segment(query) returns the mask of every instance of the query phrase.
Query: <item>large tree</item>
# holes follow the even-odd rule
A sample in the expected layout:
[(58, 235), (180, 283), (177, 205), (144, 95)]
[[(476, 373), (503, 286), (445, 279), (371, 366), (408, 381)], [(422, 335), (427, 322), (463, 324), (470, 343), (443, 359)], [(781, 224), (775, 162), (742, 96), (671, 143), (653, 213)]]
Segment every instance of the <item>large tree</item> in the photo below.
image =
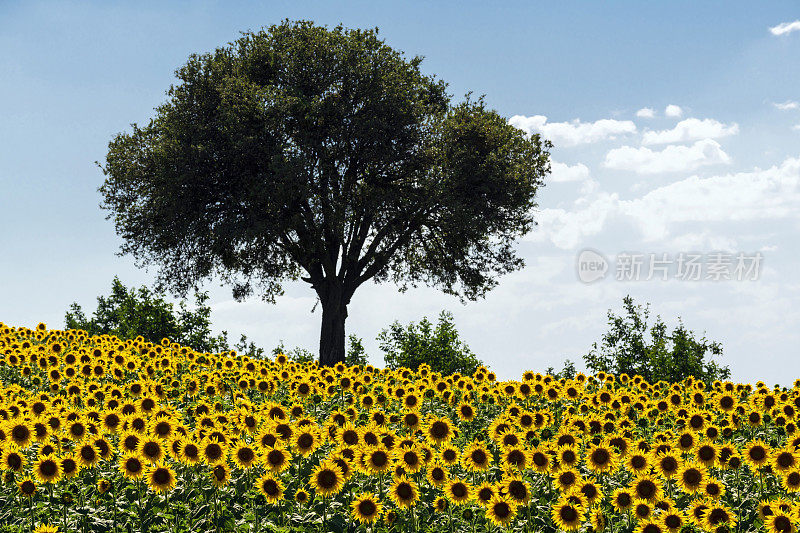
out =
[(132, 255), (140, 266), (158, 265), (158, 283), (179, 296), (214, 276), (231, 285), (238, 301), (256, 292), (269, 302), (282, 293), (282, 282), (300, 279), (312, 285), (321, 303), (320, 363), (329, 365), (344, 359), (346, 309), (356, 289), (368, 280), (396, 282), (401, 290), (424, 283), (465, 299), (477, 299), (496, 284), (496, 276), (524, 266), (513, 247), (515, 240), (532, 229), (536, 193), (549, 169), (549, 143), (514, 128), (480, 98), (453, 102), (444, 82), (421, 72), (421, 57), (407, 58), (381, 41), (376, 30), (327, 29), (309, 22), (286, 22), (249, 34), (211, 53), (193, 56), (175, 72), (178, 80), (147, 125), (113, 137), (104, 165), (103, 203), (124, 241), (120, 253)]

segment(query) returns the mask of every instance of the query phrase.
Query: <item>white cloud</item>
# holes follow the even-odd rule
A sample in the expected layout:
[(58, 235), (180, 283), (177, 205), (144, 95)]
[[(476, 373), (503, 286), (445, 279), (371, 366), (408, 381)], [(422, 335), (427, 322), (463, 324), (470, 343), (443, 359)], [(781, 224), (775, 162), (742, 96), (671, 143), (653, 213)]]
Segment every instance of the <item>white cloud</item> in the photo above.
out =
[(570, 146), (617, 138), (617, 136), (636, 132), (636, 125), (631, 121), (620, 121), (612, 119), (602, 119), (595, 122), (584, 123), (577, 119), (571, 122), (547, 122), (547, 117), (542, 115), (527, 116), (515, 115), (509, 120), (510, 124), (528, 133), (540, 133), (557, 145)]
[(781, 110), (791, 110), (800, 109), (800, 103), (793, 101), (787, 101), (782, 103), (774, 103), (773, 105), (777, 108)]
[(671, 104), (666, 106), (665, 111), (665, 116), (673, 118), (681, 117), (683, 115), (683, 111), (681, 107), (673, 104)]
[[(537, 215), (538, 227), (527, 239), (535, 241), (550, 241), (559, 248), (572, 249), (584, 243), (585, 238), (600, 234), (610, 219), (626, 219), (641, 232), (645, 241), (669, 239), (675, 224), (693, 223), (698, 224), (748, 222), (760, 220), (791, 219), (800, 220), (800, 158), (788, 158), (781, 165), (768, 168), (704, 178), (693, 176), (655, 189), (637, 198), (622, 201), (618, 195), (600, 191), (575, 203), (573, 209), (544, 209)], [(733, 249), (737, 241), (724, 235), (714, 235), (705, 229), (702, 233), (687, 233), (673, 237), (671, 244), (684, 249), (704, 244), (712, 248)]]
[(793, 131), (794, 130), (800, 131), (800, 124), (797, 124), (792, 127)]
[(640, 109), (636, 112), (636, 116), (640, 118), (653, 118), (655, 115), (655, 111), (651, 108), (646, 107), (641, 109)]
[(773, 35), (778, 36), (790, 33), (794, 31), (800, 31), (800, 19), (792, 22), (785, 22), (769, 28), (769, 30)]
[(724, 137), (737, 134), (739, 132), (739, 128), (737, 124), (726, 125), (713, 119), (705, 119), (689, 118), (679, 122), (674, 128), (668, 130), (656, 131), (649, 131), (645, 132), (642, 141), (644, 145), (675, 143), (693, 141), (703, 139), (711, 139)]
[(551, 173), (549, 177), (549, 181), (556, 182), (570, 182), (583, 181), (589, 178), (589, 170), (587, 166), (581, 163), (572, 166), (562, 163), (554, 161), (551, 161)]
[(730, 158), (722, 149), (719, 143), (710, 139), (702, 139), (690, 146), (670, 145), (658, 152), (645, 147), (636, 148), (629, 146), (625, 146), (611, 150), (607, 153), (604, 166), (615, 169), (633, 171), (640, 174), (652, 174), (656, 173), (690, 171), (705, 166), (717, 164), (726, 164), (730, 162)]

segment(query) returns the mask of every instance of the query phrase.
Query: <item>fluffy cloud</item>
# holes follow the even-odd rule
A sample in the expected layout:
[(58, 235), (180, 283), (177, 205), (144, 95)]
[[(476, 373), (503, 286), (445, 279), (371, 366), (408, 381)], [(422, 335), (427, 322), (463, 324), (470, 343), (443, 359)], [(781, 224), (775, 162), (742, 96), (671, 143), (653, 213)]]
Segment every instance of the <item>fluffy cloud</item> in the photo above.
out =
[(650, 174), (668, 172), (690, 171), (704, 166), (730, 163), (730, 158), (722, 149), (719, 143), (710, 139), (702, 139), (690, 146), (671, 145), (658, 152), (646, 147), (635, 148), (630, 146), (625, 146), (611, 150), (607, 153), (604, 166), (620, 170), (629, 170), (641, 174)]
[(800, 31), (800, 19), (792, 22), (785, 22), (769, 28), (769, 30), (773, 35), (778, 36), (790, 33), (794, 31)]
[(635, 124), (631, 121), (620, 121), (612, 119), (602, 119), (595, 122), (584, 123), (577, 119), (571, 122), (547, 122), (547, 117), (542, 115), (527, 116), (515, 115), (508, 122), (514, 126), (528, 133), (539, 133), (560, 146), (571, 146), (615, 138), (620, 135), (633, 133), (637, 132)]
[(787, 101), (782, 103), (774, 103), (773, 105), (777, 108), (781, 110), (791, 110), (800, 109), (800, 103), (793, 101)]
[[(590, 198), (583, 198), (574, 204), (573, 209), (543, 209), (537, 216), (539, 226), (527, 239), (536, 241), (548, 240), (561, 249), (573, 249), (585, 243), (585, 238), (600, 234), (609, 219), (625, 219), (641, 231), (645, 241), (669, 240), (674, 225), (681, 223), (728, 223), (740, 221), (787, 219), (800, 220), (800, 158), (789, 158), (781, 164), (769, 168), (702, 178), (694, 176), (657, 188), (637, 198), (622, 201), (618, 195), (599, 191)], [(702, 243), (721, 248), (730, 248), (736, 245), (736, 241), (704, 232), (674, 237), (670, 243), (681, 248), (698, 246)]]
[(572, 166), (562, 163), (554, 161), (551, 161), (551, 173), (549, 176), (549, 181), (556, 182), (574, 182), (583, 181), (589, 178), (589, 170), (587, 166), (581, 163)]
[(666, 106), (665, 111), (665, 116), (673, 118), (681, 117), (683, 115), (683, 111), (681, 107), (673, 104), (671, 104)]
[(676, 143), (692, 141), (703, 139), (711, 139), (724, 137), (737, 134), (739, 130), (738, 124), (726, 125), (713, 119), (705, 119), (689, 118), (679, 122), (674, 128), (668, 130), (656, 131), (645, 131), (642, 143), (646, 145)]
[(651, 108), (646, 107), (641, 109), (640, 109), (636, 112), (636, 116), (640, 118), (653, 118), (655, 115), (655, 111)]

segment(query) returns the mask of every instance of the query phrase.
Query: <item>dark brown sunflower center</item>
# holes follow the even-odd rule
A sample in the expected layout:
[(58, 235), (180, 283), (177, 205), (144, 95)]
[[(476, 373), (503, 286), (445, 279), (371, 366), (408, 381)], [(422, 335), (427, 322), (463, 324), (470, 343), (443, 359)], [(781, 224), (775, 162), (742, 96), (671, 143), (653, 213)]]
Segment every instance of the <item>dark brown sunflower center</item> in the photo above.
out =
[(443, 439), (447, 437), (449, 433), (449, 428), (447, 424), (441, 421), (437, 421), (432, 424), (430, 432), (432, 436), (436, 439)]
[(164, 485), (169, 483), (171, 478), (169, 471), (165, 468), (157, 468), (153, 473), (153, 480), (155, 484), (160, 485)]
[(751, 449), (749, 454), (752, 460), (756, 461), (760, 461), (766, 458), (766, 450), (761, 446), (755, 446)]
[(222, 447), (215, 443), (211, 443), (206, 447), (205, 454), (209, 459), (214, 460), (219, 459), (222, 454)]
[(383, 450), (378, 450), (372, 453), (371, 460), (372, 464), (377, 467), (382, 467), (386, 465), (388, 461), (388, 456)]
[(455, 498), (462, 498), (466, 496), (467, 490), (466, 486), (462, 483), (455, 483), (451, 488), (451, 492)]
[(42, 475), (46, 477), (50, 477), (54, 476), (57, 472), (57, 465), (54, 460), (49, 459), (43, 461), (40, 466), (39, 469)]
[(142, 449), (143, 454), (148, 457), (157, 457), (160, 455), (161, 449), (158, 443), (150, 441), (150, 442), (145, 443)]
[(638, 496), (643, 499), (650, 499), (654, 495), (656, 491), (656, 487), (655, 483), (649, 480), (642, 480), (637, 483), (636, 487), (636, 491)]
[(369, 499), (365, 499), (358, 503), (358, 510), (361, 515), (365, 517), (372, 517), (377, 511), (377, 506), (375, 502)]
[(610, 455), (607, 450), (600, 448), (602, 449), (597, 449), (592, 452), (592, 461), (596, 464), (600, 465), (604, 465), (608, 463), (610, 459)]
[(308, 433), (304, 433), (298, 437), (298, 447), (302, 449), (308, 449), (313, 445), (314, 439), (312, 435)]
[(528, 494), (528, 491), (526, 486), (523, 482), (515, 480), (510, 483), (508, 487), (509, 493), (511, 496), (518, 500), (522, 500), (526, 498)]
[(562, 521), (568, 524), (575, 522), (577, 520), (578, 516), (576, 509), (571, 506), (563, 506), (559, 511), (559, 515)]
[(336, 486), (337, 480), (337, 476), (335, 472), (325, 469), (327, 470), (323, 470), (318, 474), (317, 479), (319, 486), (325, 489), (330, 489)]
[(696, 469), (687, 469), (683, 475), (683, 479), (686, 484), (690, 486), (698, 486), (702, 479), (702, 474)]

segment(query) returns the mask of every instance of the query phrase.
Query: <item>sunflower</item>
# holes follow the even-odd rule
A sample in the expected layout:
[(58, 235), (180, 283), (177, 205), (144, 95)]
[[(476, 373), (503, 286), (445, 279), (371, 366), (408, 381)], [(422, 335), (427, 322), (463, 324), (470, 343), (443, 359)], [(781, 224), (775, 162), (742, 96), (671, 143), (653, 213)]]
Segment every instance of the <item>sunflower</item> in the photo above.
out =
[(448, 470), (441, 464), (438, 462), (435, 463), (427, 467), (426, 478), (434, 487), (441, 488), (448, 482), (449, 476)]
[(137, 449), (139, 456), (149, 463), (153, 464), (161, 462), (164, 457), (164, 447), (161, 440), (151, 437), (144, 437), (139, 442)]
[(474, 472), (482, 472), (489, 469), (493, 461), (492, 454), (484, 444), (476, 441), (469, 445), (462, 454), (462, 465), (466, 470)]
[(211, 468), (210, 474), (210, 478), (214, 486), (218, 488), (227, 485), (231, 478), (231, 472), (229, 466), (225, 463), (218, 463)]
[(579, 529), (585, 517), (584, 512), (582, 507), (566, 500), (562, 498), (551, 508), (551, 518), (558, 528), (563, 531), (575, 531)]
[(448, 419), (439, 417), (431, 417), (428, 421), (425, 428), (425, 433), (426, 437), (431, 444), (436, 445), (449, 442), (453, 438), (454, 434), (452, 424)]
[(702, 489), (703, 493), (709, 498), (713, 500), (717, 500), (723, 496), (725, 492), (725, 488), (724, 484), (720, 481), (713, 478), (709, 478), (705, 483)]
[(725, 526), (728, 530), (732, 530), (735, 526), (737, 521), (735, 514), (726, 506), (720, 503), (715, 503), (709, 507), (703, 518), (703, 524), (705, 527), (706, 531), (715, 531), (719, 528)]
[(30, 477), (26, 477), (17, 482), (18, 489), (20, 494), (29, 498), (32, 498), (35, 493), (36, 493), (37, 487), (34, 481)]
[(228, 453), (227, 446), (225, 443), (209, 438), (205, 438), (200, 444), (200, 458), (207, 464), (212, 466), (217, 464), (226, 462)]
[(586, 461), (589, 469), (596, 473), (612, 472), (615, 468), (617, 459), (617, 455), (613, 447), (602, 444), (591, 446), (586, 453)]
[(564, 469), (555, 474), (555, 481), (560, 490), (566, 492), (578, 485), (582, 478), (578, 471), (571, 469)]
[(433, 507), (436, 512), (446, 512), (449, 508), (449, 501), (444, 497), (437, 497), (433, 504)]
[(57, 482), (61, 476), (61, 466), (57, 459), (49, 455), (48, 456), (40, 457), (33, 466), (33, 471), (36, 478), (39, 483), (48, 483)]
[(795, 493), (800, 492), (800, 470), (796, 469), (793, 469), (783, 474), (782, 479), (782, 483), (786, 491), (790, 493)]
[(344, 476), (339, 466), (335, 463), (331, 461), (325, 461), (317, 466), (312, 475), (311, 480), (311, 484), (315, 491), (325, 497), (336, 494), (341, 491), (344, 484)]
[(534, 470), (540, 473), (547, 473), (552, 464), (551, 458), (545, 449), (535, 449), (530, 451), (529, 455)]
[(670, 509), (660, 515), (660, 522), (669, 533), (678, 533), (683, 529), (686, 524), (686, 520), (685, 515), (682, 511)]
[(285, 470), (290, 466), (291, 456), (287, 450), (281, 447), (266, 447), (262, 453), (262, 463), (270, 472), (277, 473), (283, 472)]
[(395, 464), (403, 469), (406, 473), (416, 473), (421, 469), (424, 463), (420, 450), (415, 445), (404, 445), (391, 453)]
[(457, 505), (458, 505), (468, 502), (472, 496), (472, 487), (466, 482), (459, 479), (455, 479), (448, 482), (445, 492), (445, 495), (449, 501)]
[(757, 469), (766, 464), (770, 457), (769, 454), (769, 448), (763, 441), (757, 440), (748, 443), (745, 447), (744, 457), (746, 462), (756, 469)]
[(499, 492), (496, 488), (494, 484), (485, 482), (476, 488), (475, 493), (475, 498), (478, 504), (485, 507), (490, 503), (493, 498), (499, 494)]
[(130, 453), (123, 456), (120, 460), (119, 465), (119, 469), (125, 478), (134, 480), (142, 478), (145, 473), (145, 463), (135, 454)]
[(475, 417), (475, 409), (473, 405), (466, 402), (462, 402), (457, 408), (457, 412), (460, 420), (465, 421), (472, 421)]
[(680, 485), (683, 491), (690, 494), (694, 494), (701, 490), (708, 477), (708, 473), (704, 466), (690, 462), (683, 465), (680, 469), (677, 475), (678, 484)]
[(0, 459), (1, 463), (0, 466), (4, 470), (15, 472), (22, 472), (26, 462), (25, 454), (14, 445), (10, 445), (2, 454)]
[(368, 474), (377, 474), (386, 472), (392, 468), (391, 454), (385, 448), (376, 446), (362, 447), (360, 450), (360, 462)]
[(647, 520), (640, 520), (637, 526), (634, 530), (634, 533), (664, 533), (664, 527), (661, 522), (662, 521), (649, 519)]
[(34, 529), (33, 533), (59, 533), (59, 531), (57, 527), (49, 524), (41, 524), (35, 529)]
[(8, 424), (7, 433), (10, 437), (12, 442), (20, 449), (24, 450), (29, 446), (34, 436), (34, 434), (31, 421), (24, 421), (14, 422)]
[(259, 458), (255, 450), (251, 446), (241, 443), (235, 447), (232, 455), (235, 462), (239, 467), (246, 470), (250, 468), (255, 464), (256, 464)]
[(797, 533), (797, 529), (795, 523), (794, 513), (781, 511), (778, 511), (764, 518), (764, 524), (768, 533)]
[(81, 466), (79, 462), (72, 455), (68, 455), (61, 458), (60, 463), (61, 470), (63, 478), (68, 479), (75, 477), (81, 471)]
[(442, 463), (443, 463), (447, 466), (451, 466), (457, 463), (459, 459), (460, 455), (459, 451), (456, 447), (449, 445), (445, 445), (440, 449), (439, 453), (439, 457)]
[(97, 489), (100, 494), (104, 494), (105, 493), (109, 490), (111, 489), (111, 482), (106, 479), (102, 478), (97, 481), (96, 486)]
[(655, 455), (654, 460), (655, 469), (664, 478), (669, 479), (673, 477), (678, 473), (680, 466), (680, 457), (677, 453), (670, 451), (663, 451)]
[(177, 449), (178, 449), (177, 458), (182, 462), (189, 465), (197, 464), (201, 459), (201, 449), (197, 444), (183, 437), (178, 440)]
[(78, 446), (76, 455), (81, 465), (85, 467), (93, 467), (98, 463), (100, 456), (96, 447), (93, 442), (84, 442)]
[(516, 514), (517, 506), (515, 502), (511, 500), (503, 498), (499, 495), (494, 495), (494, 497), (490, 500), (486, 506), (486, 515), (490, 522), (496, 526), (502, 527), (506, 526), (512, 521)]
[(648, 472), (651, 466), (650, 459), (647, 453), (636, 450), (628, 456), (625, 461), (627, 468), (636, 474)]
[[(268, 472), (260, 477), (257, 482), (258, 491), (263, 495), (267, 502), (271, 504), (282, 500), (284, 488), (280, 480), (275, 478), (273, 474)], [(295, 496), (297, 503), (303, 503), (308, 500), (308, 494), (304, 491), (298, 491)], [(303, 497), (298, 499), (302, 492)]]
[(631, 509), (632, 509), (634, 517), (638, 520), (642, 521), (646, 520), (652, 516), (653, 512), (653, 506), (645, 500), (634, 499), (633, 503)]
[(155, 463), (149, 468), (146, 475), (146, 480), (150, 489), (156, 492), (163, 493), (169, 492), (175, 487), (176, 481), (175, 474), (171, 468), (162, 463)]
[(636, 478), (632, 481), (631, 488), (633, 492), (634, 498), (654, 503), (661, 499), (662, 494), (661, 485), (652, 476), (641, 476)]
[(357, 520), (362, 524), (372, 524), (380, 518), (383, 508), (381, 503), (373, 494), (363, 493), (354, 499), (351, 503), (352, 513), (352, 517)]
[(526, 505), (531, 498), (531, 492), (527, 483), (520, 477), (512, 476), (501, 482), (501, 489), (504, 494), (509, 497), (518, 504), (522, 505)]
[(319, 430), (316, 426), (304, 426), (293, 433), (292, 442), (293, 449), (303, 457), (307, 457), (323, 444), (321, 432)]
[(575, 486), (575, 491), (583, 495), (586, 501), (586, 506), (590, 507), (602, 500), (604, 496), (601, 489), (594, 481), (588, 480), (582, 480)]
[(557, 447), (554, 452), (557, 462), (561, 468), (574, 468), (580, 461), (580, 456), (576, 444), (566, 444)]
[(717, 446), (710, 442), (703, 442), (698, 444), (694, 450), (695, 459), (706, 467), (713, 467), (718, 462), (719, 456), (719, 450)]
[(301, 505), (305, 503), (307, 503), (310, 498), (310, 497), (306, 491), (302, 489), (299, 489), (298, 491), (294, 493), (294, 501), (295, 501)]
[(780, 473), (785, 473), (793, 469), (797, 468), (799, 462), (797, 452), (793, 449), (787, 447), (787, 448), (778, 449), (773, 452), (771, 459), (772, 466)]
[(403, 475), (396, 478), (389, 489), (389, 497), (398, 507), (405, 508), (409, 508), (415, 505), (419, 498), (419, 491), (416, 483)]

